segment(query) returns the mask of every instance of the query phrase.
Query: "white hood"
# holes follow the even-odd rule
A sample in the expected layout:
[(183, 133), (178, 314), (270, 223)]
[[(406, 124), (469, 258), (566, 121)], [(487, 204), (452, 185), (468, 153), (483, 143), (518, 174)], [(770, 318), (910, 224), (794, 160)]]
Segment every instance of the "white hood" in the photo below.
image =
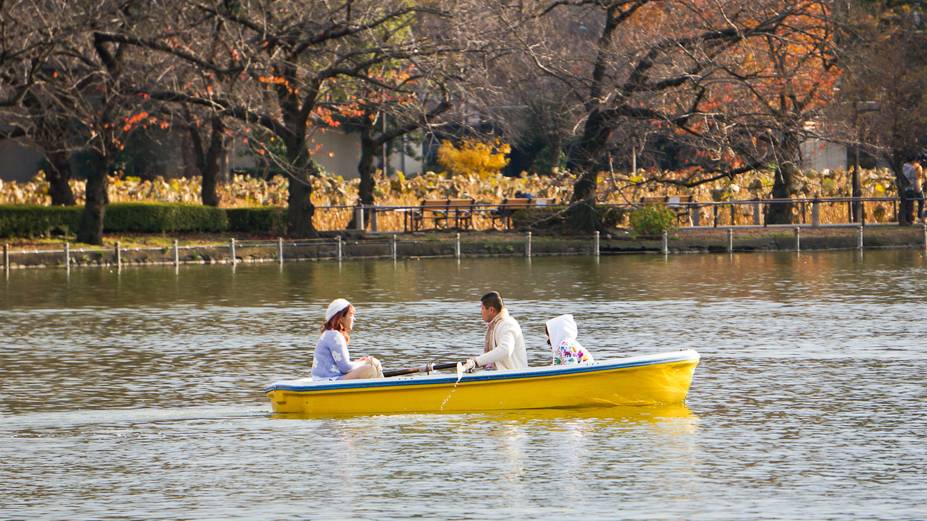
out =
[(562, 341), (567, 340), (576, 340), (578, 335), (578, 329), (571, 314), (565, 314), (554, 318), (546, 322), (546, 326), (551, 340), (551, 347), (555, 349), (559, 346)]

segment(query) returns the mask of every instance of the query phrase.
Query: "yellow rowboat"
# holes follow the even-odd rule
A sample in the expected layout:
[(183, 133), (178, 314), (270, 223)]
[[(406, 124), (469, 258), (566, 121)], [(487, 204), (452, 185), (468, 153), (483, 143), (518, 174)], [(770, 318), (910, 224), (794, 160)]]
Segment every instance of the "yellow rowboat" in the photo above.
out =
[(347, 381), (313, 381), (306, 379), (274, 382), (263, 390), (271, 400), (274, 413), (306, 415), (325, 415), (412, 412), (467, 412), (497, 410), (681, 404), (686, 397), (700, 356), (695, 350), (688, 350), (651, 355), (630, 357), (575, 366), (547, 366), (522, 370), (488, 371), (464, 375), (458, 380), (457, 375), (435, 375)]

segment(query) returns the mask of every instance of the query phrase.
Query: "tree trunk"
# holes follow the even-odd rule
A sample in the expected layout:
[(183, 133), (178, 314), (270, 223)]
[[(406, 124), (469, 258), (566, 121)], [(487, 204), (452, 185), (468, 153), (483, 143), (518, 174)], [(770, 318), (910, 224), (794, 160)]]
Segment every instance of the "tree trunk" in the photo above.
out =
[(77, 242), (98, 245), (103, 245), (103, 231), (105, 210), (107, 199), (107, 187), (108, 179), (106, 169), (106, 161), (100, 153), (94, 150), (90, 150), (82, 153), (80, 159), (82, 163), (81, 170), (86, 172), (86, 194), (84, 211), (82, 215), (77, 235)]
[(54, 152), (47, 154), (48, 169), (46, 167), (46, 179), (50, 182), (49, 191), (52, 205), (72, 206), (76, 203), (74, 194), (68, 182), (71, 176), (70, 161), (70, 154), (66, 152)]
[(285, 140), (290, 170), (288, 190), (287, 235), (291, 237), (317, 237), (318, 234), (312, 223), (314, 208), (310, 199), (312, 190), (311, 183), (311, 178), (319, 175), (318, 166), (309, 158), (304, 132), (297, 135), (290, 135)]
[(217, 184), (221, 157), (224, 152), (224, 125), (220, 117), (214, 116), (212, 119), (212, 127), (209, 147), (205, 154), (203, 166), (201, 170), (202, 180), (201, 198), (204, 205), (218, 207), (220, 203), (219, 197), (217, 191)]
[[(375, 184), (373, 163), (378, 151), (379, 144), (372, 138), (370, 126), (365, 124), (361, 130), (361, 153), (360, 160), (358, 164), (358, 171), (360, 178), (359, 192), (358, 195), (359, 204), (368, 205), (374, 205), (374, 194)], [(351, 220), (348, 225), (348, 229), (352, 229), (356, 227), (356, 219), (353, 214)], [(365, 223), (370, 223), (370, 211), (365, 209)]]
[(217, 207), (220, 203), (217, 191), (218, 176), (221, 156), (224, 152), (223, 134), (224, 130), (224, 125), (221, 118), (214, 116), (211, 121), (211, 131), (209, 148), (205, 149), (200, 131), (192, 122), (188, 126), (197, 168), (201, 178), (201, 200), (203, 205)]
[[(797, 165), (800, 155), (797, 137), (789, 136), (783, 140), (781, 147), (781, 154), (775, 172), (775, 177), (772, 192), (773, 199), (790, 199), (794, 193), (794, 178), (798, 171)], [(791, 224), (793, 220), (793, 202), (771, 204), (768, 209), (766, 223), (771, 224)]]
[(571, 199), (571, 207), (567, 213), (566, 220), (569, 230), (578, 233), (587, 233), (601, 229), (601, 220), (596, 209), (597, 175), (598, 160), (604, 151), (611, 132), (603, 114), (598, 110), (594, 110), (587, 119), (582, 139), (573, 162), (579, 174)]

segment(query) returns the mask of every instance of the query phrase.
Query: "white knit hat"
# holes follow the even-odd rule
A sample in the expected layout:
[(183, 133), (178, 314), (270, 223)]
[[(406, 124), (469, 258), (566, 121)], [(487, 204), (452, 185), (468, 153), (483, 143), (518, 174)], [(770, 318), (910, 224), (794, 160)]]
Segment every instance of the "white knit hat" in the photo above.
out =
[(339, 298), (332, 301), (329, 305), (326, 311), (325, 316), (325, 322), (328, 322), (333, 317), (337, 314), (351, 305), (350, 302), (343, 298)]

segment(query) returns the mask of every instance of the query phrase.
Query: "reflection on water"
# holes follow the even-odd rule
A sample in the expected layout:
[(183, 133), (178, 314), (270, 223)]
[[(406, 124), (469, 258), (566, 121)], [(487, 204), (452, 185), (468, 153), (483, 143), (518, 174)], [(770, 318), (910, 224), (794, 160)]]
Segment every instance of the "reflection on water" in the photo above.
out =
[[(749, 518), (924, 518), (927, 474), (925, 357), (927, 264), (921, 251), (849, 253), (657, 256), (585, 258), (486, 259), (288, 264), (284, 266), (197, 266), (133, 269), (20, 270), (0, 282), (0, 485), (0, 518), (360, 518), (411, 517), (500, 519), (566, 517)], [(352, 353), (380, 356), (388, 369), (476, 354), (483, 348), (477, 298), (488, 289), (499, 289), (522, 324), (532, 365), (548, 363), (542, 324), (564, 311), (576, 315), (582, 341), (599, 359), (690, 348), (703, 354), (686, 407), (511, 411), (465, 414), (380, 415), (274, 421), (261, 387), (274, 380), (306, 375), (322, 312), (330, 299), (345, 295), (359, 308)]]

